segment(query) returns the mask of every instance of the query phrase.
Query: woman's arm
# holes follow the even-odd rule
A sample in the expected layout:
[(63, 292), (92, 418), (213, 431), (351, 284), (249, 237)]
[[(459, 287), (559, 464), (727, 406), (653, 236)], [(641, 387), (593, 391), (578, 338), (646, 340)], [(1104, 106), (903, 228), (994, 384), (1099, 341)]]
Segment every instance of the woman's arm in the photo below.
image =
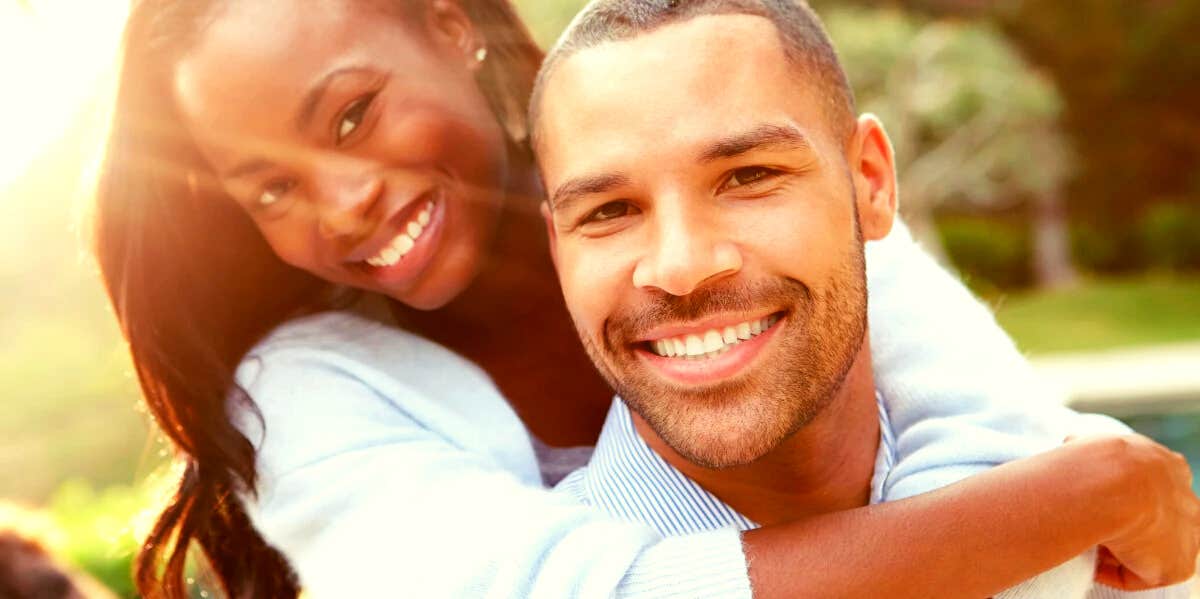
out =
[[(1061, 406), (1061, 399), (1048, 392), (1008, 336), (997, 325), (989, 309), (971, 295), (957, 279), (947, 273), (914, 243), (902, 222), (897, 221), (891, 234), (885, 240), (867, 245), (871, 343), (877, 386), (884, 398), (896, 439), (897, 463), (884, 485), (883, 500), (893, 500), (918, 495), (1011, 461), (1036, 454), (1058, 445), (1065, 434), (1099, 430), (1120, 435), (1129, 429), (1111, 419), (1091, 415), (1089, 421)], [(1028, 597), (1029, 589), (1041, 585), (1060, 586), (1091, 571), (1093, 555), (1076, 564), (1074, 574), (1067, 567), (1002, 595), (1006, 597)], [(1128, 552), (1124, 558), (1137, 562), (1137, 556)], [(1057, 509), (1070, 510), (1072, 505), (1059, 505)]]
[[(811, 596), (795, 590), (812, 589), (811, 597), (974, 598), (990, 596), (1040, 572), (1046, 571), (1100, 543), (1125, 548), (1135, 545), (1143, 558), (1153, 553), (1158, 584), (1184, 581), (1194, 570), (1200, 506), (1190, 489), (1190, 473), (1180, 456), (1142, 437), (1104, 437), (1069, 444), (1045, 454), (1016, 461), (939, 490), (900, 501), (879, 504), (745, 533), (746, 548), (756, 598)], [(1031, 586), (1023, 597), (1071, 597), (1060, 587)], [(1169, 596), (1189, 597), (1187, 588), (1175, 587)], [(1088, 587), (1076, 587), (1074, 596), (1082, 597)], [(1092, 570), (1084, 569), (1086, 583)]]

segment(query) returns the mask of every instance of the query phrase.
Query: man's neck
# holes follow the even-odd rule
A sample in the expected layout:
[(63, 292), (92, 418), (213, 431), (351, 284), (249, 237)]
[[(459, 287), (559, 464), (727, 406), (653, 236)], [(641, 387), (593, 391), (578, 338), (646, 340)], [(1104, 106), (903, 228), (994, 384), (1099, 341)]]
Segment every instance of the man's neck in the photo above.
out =
[(761, 525), (768, 525), (820, 514), (860, 507), (868, 503), (879, 441), (879, 416), (871, 367), (869, 345), (866, 340), (837, 395), (816, 418), (765, 456), (745, 466), (716, 470), (696, 466), (669, 448), (637, 414), (633, 415), (635, 427), (646, 443), (672, 465), (737, 511)]

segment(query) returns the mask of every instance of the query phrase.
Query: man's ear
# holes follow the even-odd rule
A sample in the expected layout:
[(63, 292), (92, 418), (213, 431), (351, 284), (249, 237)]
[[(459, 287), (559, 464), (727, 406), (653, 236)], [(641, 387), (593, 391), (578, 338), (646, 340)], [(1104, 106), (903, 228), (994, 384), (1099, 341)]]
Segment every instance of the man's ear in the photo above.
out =
[(550, 209), (548, 201), (543, 201), (540, 205), (540, 209), (547, 231), (549, 247), (553, 263), (557, 270), (557, 234), (553, 219), (553, 215)]
[(451, 0), (432, 0), (427, 10), (426, 20), (429, 31), (435, 42), (443, 45), (462, 57), (469, 69), (476, 70), (482, 62), (475, 55), (485, 44), (476, 30), (474, 24), (458, 3)]
[(898, 195), (894, 156), (890, 140), (878, 118), (870, 114), (864, 114), (858, 118), (854, 134), (850, 142), (847, 154), (854, 184), (860, 224), (864, 239), (868, 241), (883, 239), (891, 229), (897, 209)]

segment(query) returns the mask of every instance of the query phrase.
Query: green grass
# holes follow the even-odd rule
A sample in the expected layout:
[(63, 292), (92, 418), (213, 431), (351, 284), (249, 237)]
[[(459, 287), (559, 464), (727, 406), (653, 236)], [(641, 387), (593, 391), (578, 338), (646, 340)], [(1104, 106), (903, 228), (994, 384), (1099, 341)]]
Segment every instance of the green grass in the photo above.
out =
[(1130, 346), (1200, 340), (1200, 277), (1147, 277), (1126, 279), (1107, 279), (1084, 281), (1077, 287), (1056, 291), (1033, 292), (1002, 297), (992, 302), (999, 322), (1014, 338), (1021, 349), (1031, 353), (1081, 351)]

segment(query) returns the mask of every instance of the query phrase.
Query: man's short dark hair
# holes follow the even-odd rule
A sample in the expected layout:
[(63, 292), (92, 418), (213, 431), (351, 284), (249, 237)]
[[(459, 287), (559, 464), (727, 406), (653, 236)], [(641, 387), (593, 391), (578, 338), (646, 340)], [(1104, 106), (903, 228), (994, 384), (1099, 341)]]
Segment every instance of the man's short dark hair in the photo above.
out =
[(804, 0), (594, 0), (583, 9), (547, 54), (535, 83), (529, 107), (529, 120), (535, 149), (538, 143), (538, 122), (542, 95), (546, 82), (560, 63), (579, 51), (608, 42), (628, 40), (671, 24), (683, 22), (699, 16), (744, 14), (766, 18), (774, 24), (789, 62), (802, 73), (818, 82), (827, 117), (839, 137), (845, 138), (852, 132), (855, 113), (853, 93), (833, 47), (819, 18)]

